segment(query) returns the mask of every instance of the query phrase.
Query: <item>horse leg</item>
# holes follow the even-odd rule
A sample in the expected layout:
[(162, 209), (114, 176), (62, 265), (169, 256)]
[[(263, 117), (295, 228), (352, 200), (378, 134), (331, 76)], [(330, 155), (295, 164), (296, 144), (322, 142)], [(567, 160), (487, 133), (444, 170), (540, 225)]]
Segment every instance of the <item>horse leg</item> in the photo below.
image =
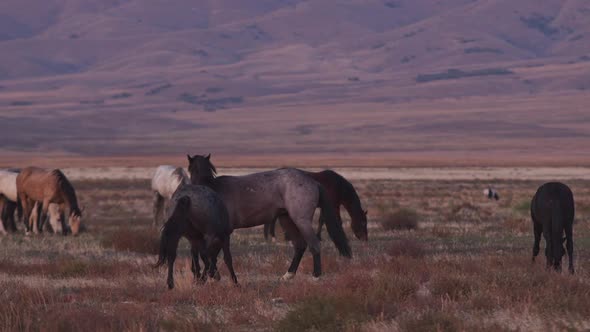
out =
[(321, 234), (324, 222), (324, 218), (323, 218), (322, 214), (320, 214), (318, 222), (318, 226), (316, 234), (317, 238), (321, 241)]
[(567, 242), (566, 245), (569, 262), (569, 267), (568, 269), (571, 274), (574, 274), (574, 267), (573, 258), (574, 254), (573, 243), (573, 223), (570, 223), (565, 226), (565, 233)]
[(17, 203), (12, 203), (12, 202), (7, 204), (6, 209), (7, 214), (6, 219), (8, 226), (13, 233), (18, 231), (17, 230), (15, 216), (15, 211), (17, 208)]
[(230, 249), (230, 239), (229, 235), (228, 235), (223, 244), (223, 250), (224, 260), (225, 264), (229, 271), (234, 284), (238, 284), (237, 276), (235, 274), (232, 257)]
[(320, 242), (313, 230), (311, 223), (307, 222), (304, 220), (299, 220), (295, 222), (308, 246), (313, 256), (313, 277), (318, 278), (321, 274), (321, 265), (320, 246)]
[(545, 246), (546, 266), (547, 269), (551, 268), (553, 264), (552, 251), (552, 242), (550, 230), (545, 229), (543, 232), (543, 238), (544, 236), (546, 246)]
[(291, 263), (289, 267), (287, 272), (280, 278), (283, 280), (289, 280), (294, 278), (303, 255), (307, 247), (307, 245), (301, 234), (295, 224), (288, 215), (283, 215), (278, 218), (280, 223), (291, 242), (294, 248), (294, 255)]
[(271, 241), (274, 242), (276, 241), (275, 234), (275, 228), (277, 219), (276, 218), (271, 221), (271, 222), (264, 225), (264, 234), (265, 240), (268, 240), (269, 234), (271, 237)]
[(159, 194), (158, 192), (154, 192), (153, 195), (153, 214), (154, 218), (153, 223), (154, 226), (157, 226), (161, 219), (162, 210), (164, 201), (164, 197)]
[(534, 231), (534, 241), (533, 250), (532, 261), (534, 262), (536, 257), (539, 253), (540, 249), (540, 244), (541, 236), (543, 232), (543, 228), (541, 223), (536, 223), (538, 222), (533, 221)]
[[(321, 236), (322, 228), (325, 222), (322, 214), (320, 214), (319, 221), (319, 223), (317, 231), (317, 237), (321, 242)], [(342, 223), (342, 219), (339, 206), (334, 206), (334, 210), (336, 219), (341, 225)]]
[(39, 233), (42, 233), (44, 224), (48, 216), (48, 212), (50, 201), (49, 203), (49, 199), (44, 199), (42, 205), (41, 209), (41, 213), (39, 214), (38, 223), (38, 229)]
[(62, 230), (62, 235), (66, 236), (70, 231), (69, 227), (66, 222), (65, 213), (65, 205), (63, 202), (59, 207), (59, 214)]
[(268, 224), (264, 224), (264, 236), (265, 240), (268, 240), (270, 225), (270, 223), (266, 223)]
[(193, 273), (195, 282), (201, 278), (201, 273), (199, 261), (199, 244), (196, 240), (190, 239), (191, 247), (191, 270)]
[(30, 232), (30, 220), (32, 209), (32, 207), (29, 207), (29, 203), (30, 203), (26, 195), (24, 194), (19, 194), (19, 200), (20, 200), (23, 213), (23, 221), (25, 225), (25, 232), (28, 233)]
[(209, 255), (210, 264), (209, 271), (209, 277), (214, 279), (218, 281), (220, 280), (220, 275), (217, 268), (217, 258), (221, 249), (221, 245), (222, 245), (220, 240), (216, 238), (209, 242), (207, 246), (207, 251)]
[(7, 214), (7, 202), (4, 198), (0, 196), (0, 235), (7, 235), (7, 233), (5, 229), (4, 224), (7, 218), (6, 216)]

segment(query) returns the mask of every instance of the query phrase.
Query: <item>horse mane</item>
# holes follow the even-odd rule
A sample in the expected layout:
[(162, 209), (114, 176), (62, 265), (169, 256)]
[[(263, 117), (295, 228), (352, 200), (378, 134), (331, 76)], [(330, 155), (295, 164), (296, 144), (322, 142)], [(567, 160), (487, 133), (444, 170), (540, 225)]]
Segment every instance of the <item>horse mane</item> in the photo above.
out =
[(70, 214), (73, 213), (78, 216), (81, 216), (81, 212), (79, 208), (75, 191), (69, 180), (66, 177), (60, 169), (56, 169), (51, 172), (56, 181), (57, 186), (61, 189), (62, 193), (64, 194), (71, 211)]
[(179, 182), (179, 183), (184, 184), (189, 184), (190, 182), (190, 180), (182, 167), (177, 167), (173, 172), (173, 174)]
[[(343, 203), (347, 209), (355, 211), (355, 213), (364, 213), (360, 199), (353, 185), (346, 178), (335, 172), (334, 173), (338, 179), (340, 191), (344, 194), (344, 198)], [(358, 207), (359, 211), (356, 210), (355, 207)]]
[(199, 167), (199, 178), (201, 182), (207, 182), (212, 180), (216, 178), (217, 174), (217, 172), (216, 168), (211, 161), (207, 157), (201, 156), (200, 155), (199, 162), (199, 166), (207, 166), (205, 167)]
[(210, 159), (205, 158), (208, 164), (208, 170), (209, 174), (205, 175), (212, 178), (214, 178), (217, 176), (217, 172), (216, 168), (210, 160)]

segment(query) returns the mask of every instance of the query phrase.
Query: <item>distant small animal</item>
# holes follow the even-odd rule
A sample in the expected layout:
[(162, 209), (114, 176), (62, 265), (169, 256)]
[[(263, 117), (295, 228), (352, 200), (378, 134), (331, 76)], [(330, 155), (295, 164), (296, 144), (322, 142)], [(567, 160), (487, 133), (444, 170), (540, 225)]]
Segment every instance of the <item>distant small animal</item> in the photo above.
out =
[(320, 277), (321, 270), (320, 242), (313, 230), (312, 223), (313, 216), (317, 207), (321, 208), (320, 218), (324, 218), (327, 226), (329, 236), (342, 256), (350, 258), (352, 254), (346, 235), (341, 224), (336, 219), (334, 210), (325, 189), (317, 182), (298, 169), (286, 168), (240, 176), (216, 176), (216, 169), (210, 160), (210, 155), (204, 156), (199, 155), (193, 156), (187, 155), (189, 166), (189, 172), (192, 184), (207, 186), (220, 195), (228, 210), (230, 218), (230, 223), (233, 229), (253, 227), (266, 224), (277, 218), (293, 244), (295, 251), (291, 264), (283, 279), (286, 280), (294, 277), (304, 253), (309, 245), (313, 258), (313, 277)]
[(182, 167), (178, 167), (167, 165), (162, 165), (157, 167), (151, 182), (151, 188), (153, 192), (153, 224), (157, 225), (160, 223), (166, 202), (170, 200), (175, 191), (182, 185), (190, 184), (190, 180), (188, 175)]
[[(332, 204), (338, 222), (342, 224), (342, 219), (340, 211), (340, 206), (344, 206), (348, 213), (351, 219), (351, 228), (356, 237), (360, 240), (367, 241), (368, 237), (367, 222), (367, 211), (363, 209), (358, 195), (353, 185), (341, 175), (332, 170), (326, 170), (319, 172), (310, 172), (302, 170), (302, 172), (321, 184), (326, 191), (329, 200)], [(276, 219), (264, 226), (264, 235), (266, 240), (270, 234), (274, 241), (275, 235)], [(324, 220), (320, 218), (318, 229), (316, 235), (320, 238)]]
[(562, 242), (566, 241), (567, 252), (569, 260), (569, 272), (574, 274), (574, 266), (573, 259), (574, 255), (573, 238), (573, 227), (575, 211), (574, 198), (571, 190), (567, 185), (557, 182), (550, 182), (540, 186), (532, 199), (531, 206), (531, 216), (533, 223), (534, 236), (533, 253), (532, 260), (534, 261), (540, 250), (540, 244), (541, 234), (545, 239), (545, 252), (547, 269), (552, 267), (557, 271), (561, 271), (561, 260), (565, 253)]
[[(27, 232), (41, 232), (49, 210), (49, 205), (52, 203), (58, 204), (61, 211), (68, 210), (68, 226), (63, 225), (62, 234), (66, 235), (70, 231), (73, 235), (77, 235), (80, 230), (81, 226), (82, 211), (79, 206), (75, 191), (72, 185), (65, 175), (59, 169), (47, 170), (35, 167), (28, 167), (21, 170), (16, 179), (18, 198), (18, 204), (22, 205), (23, 213)], [(41, 203), (41, 210), (37, 219), (30, 222), (32, 212), (35, 202)]]
[[(217, 255), (223, 249), (224, 261), (230, 273), (233, 282), (237, 284), (238, 280), (235, 274), (230, 249), (230, 236), (232, 229), (229, 223), (228, 212), (220, 196), (206, 186), (192, 185), (185, 185), (178, 189), (171, 198), (166, 221), (162, 228), (158, 260), (155, 267), (159, 267), (168, 262), (168, 273), (167, 284), (169, 289), (174, 288), (173, 270), (178, 244), (181, 237), (187, 238), (191, 244), (191, 252), (193, 263), (192, 267), (195, 279), (205, 281), (207, 276), (218, 279), (217, 266)], [(203, 272), (201, 275), (198, 259), (199, 253), (205, 265)]]
[(492, 199), (499, 200), (499, 196), (498, 192), (491, 187), (489, 187), (483, 191), (484, 195), (488, 197), (488, 199)]

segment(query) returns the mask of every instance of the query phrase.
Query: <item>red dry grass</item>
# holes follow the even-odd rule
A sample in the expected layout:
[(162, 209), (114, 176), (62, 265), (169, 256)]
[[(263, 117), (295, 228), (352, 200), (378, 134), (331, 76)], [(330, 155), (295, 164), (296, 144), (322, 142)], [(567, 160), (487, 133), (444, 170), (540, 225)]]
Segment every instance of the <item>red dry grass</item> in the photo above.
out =
[(159, 233), (154, 229), (147, 228), (143, 229), (138, 229), (122, 228), (117, 231), (105, 234), (101, 241), (102, 247), (111, 248), (120, 251), (128, 251), (154, 255), (158, 254), (159, 246)]

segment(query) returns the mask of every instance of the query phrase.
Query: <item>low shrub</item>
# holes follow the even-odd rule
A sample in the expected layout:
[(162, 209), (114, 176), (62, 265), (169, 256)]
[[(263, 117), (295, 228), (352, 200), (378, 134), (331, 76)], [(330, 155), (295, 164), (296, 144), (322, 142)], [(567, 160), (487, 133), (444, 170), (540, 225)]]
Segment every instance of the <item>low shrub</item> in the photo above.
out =
[(415, 210), (408, 208), (400, 208), (394, 211), (387, 211), (382, 217), (381, 224), (384, 229), (388, 230), (417, 229), (418, 227), (418, 214)]

